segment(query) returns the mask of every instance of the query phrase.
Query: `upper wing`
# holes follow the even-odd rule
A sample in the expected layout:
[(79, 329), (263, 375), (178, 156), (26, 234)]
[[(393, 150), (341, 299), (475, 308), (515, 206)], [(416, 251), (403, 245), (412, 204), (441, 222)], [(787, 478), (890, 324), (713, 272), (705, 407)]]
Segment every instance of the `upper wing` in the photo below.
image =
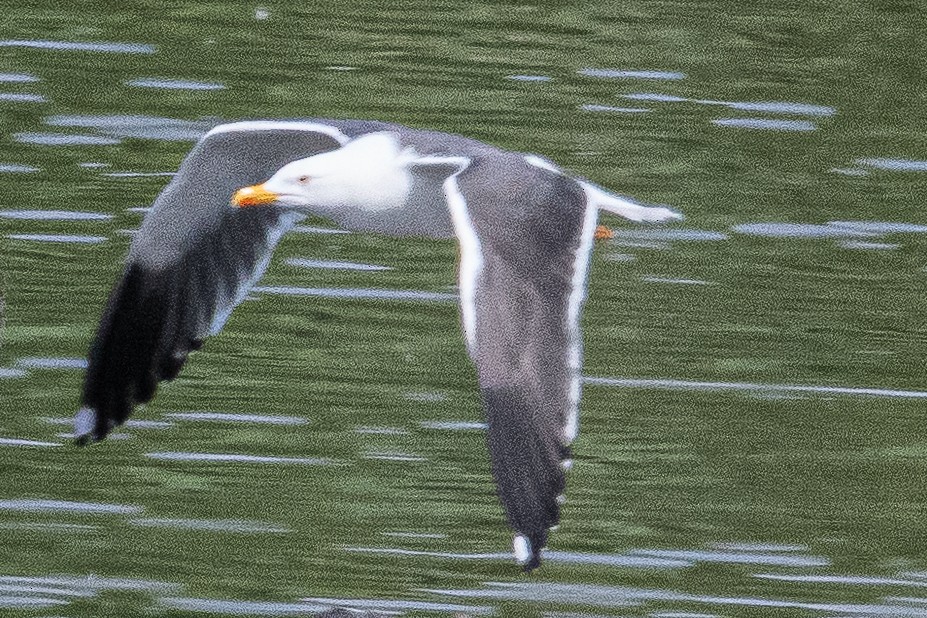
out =
[(539, 565), (541, 549), (546, 545), (549, 530), (557, 524), (570, 454), (567, 431), (571, 410), (570, 391), (575, 370), (570, 367), (571, 338), (565, 324), (568, 286), (544, 273), (538, 273), (539, 279), (532, 282), (506, 262), (489, 259), (482, 271), (476, 293), (476, 337), (473, 351), (488, 423), (487, 437), (492, 471), (507, 518), (516, 535), (514, 546), (517, 560), (529, 570)]
[(183, 162), (176, 176), (157, 198), (132, 243), (121, 280), (112, 291), (89, 354), (81, 408), (75, 419), (75, 432), (80, 442), (102, 439), (115, 426), (125, 421), (135, 405), (151, 400), (160, 381), (176, 378), (190, 351), (199, 348), (205, 336), (219, 332), (231, 312), (261, 276), (279, 239), (300, 217), (276, 208), (235, 209), (228, 204), (235, 190), (264, 180), (289, 161), (340, 147), (348, 139), (335, 128), (322, 124), (290, 122), (250, 122), (218, 126), (199, 142)]
[(516, 535), (514, 545), (517, 560), (529, 570), (537, 566), (550, 529), (558, 524), (566, 470), (571, 465), (569, 444), (576, 435), (582, 349), (578, 322), (585, 292), (586, 271), (598, 210), (588, 204), (580, 184), (557, 173), (534, 172), (515, 163), (502, 170), (496, 162), (475, 162), (459, 177), (461, 191), (445, 186), (461, 249), (460, 288), (462, 318), (471, 356), (475, 362), (488, 422), (487, 435), (492, 471), (507, 518)]

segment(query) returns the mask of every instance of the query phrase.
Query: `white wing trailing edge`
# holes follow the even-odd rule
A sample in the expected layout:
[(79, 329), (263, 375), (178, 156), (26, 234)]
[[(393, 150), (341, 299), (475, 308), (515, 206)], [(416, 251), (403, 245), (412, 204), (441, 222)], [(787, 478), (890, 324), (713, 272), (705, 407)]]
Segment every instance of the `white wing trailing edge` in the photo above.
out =
[(683, 219), (683, 215), (671, 209), (664, 207), (649, 207), (638, 204), (609, 192), (588, 181), (579, 181), (586, 194), (589, 204), (598, 208), (636, 222), (656, 222)]

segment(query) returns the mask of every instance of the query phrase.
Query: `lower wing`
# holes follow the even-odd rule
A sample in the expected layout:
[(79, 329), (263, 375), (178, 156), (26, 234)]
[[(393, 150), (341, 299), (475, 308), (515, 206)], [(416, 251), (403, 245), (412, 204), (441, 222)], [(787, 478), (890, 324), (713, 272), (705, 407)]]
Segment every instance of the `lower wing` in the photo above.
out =
[(292, 122), (257, 122), (221, 125), (205, 136), (185, 159), (173, 181), (160, 194), (134, 238), (121, 279), (113, 289), (90, 350), (81, 407), (75, 419), (75, 433), (80, 443), (103, 439), (112, 429), (126, 420), (136, 405), (151, 400), (160, 381), (176, 378), (190, 352), (199, 348), (206, 336), (219, 332), (230, 314), (264, 272), (279, 238), (301, 217), (281, 209), (237, 209), (230, 206), (230, 198), (236, 189), (268, 179), (276, 170), (293, 160), (339, 147), (347, 139), (329, 125)]

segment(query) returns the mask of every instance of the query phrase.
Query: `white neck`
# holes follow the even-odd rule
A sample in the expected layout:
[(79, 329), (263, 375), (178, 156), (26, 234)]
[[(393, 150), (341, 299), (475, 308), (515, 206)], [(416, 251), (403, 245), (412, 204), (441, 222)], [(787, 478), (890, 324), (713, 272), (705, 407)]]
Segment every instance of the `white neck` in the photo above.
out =
[(311, 157), (313, 166), (323, 172), (313, 180), (313, 206), (326, 211), (337, 210), (347, 210), (373, 212), (401, 207), (405, 203), (410, 191), (412, 179), (407, 166), (415, 154), (402, 149), (395, 133), (382, 132), (363, 135), (351, 141), (340, 149)]

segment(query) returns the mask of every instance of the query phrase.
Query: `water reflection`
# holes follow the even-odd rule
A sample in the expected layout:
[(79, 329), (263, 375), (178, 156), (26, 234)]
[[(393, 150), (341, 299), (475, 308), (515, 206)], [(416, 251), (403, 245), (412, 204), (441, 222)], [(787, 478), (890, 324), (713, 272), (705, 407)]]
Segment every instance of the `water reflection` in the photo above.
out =
[(780, 552), (804, 552), (808, 551), (807, 545), (790, 544), (768, 543), (749, 543), (727, 542), (708, 543), (711, 548), (723, 551), (744, 552), (779, 553)]
[(39, 78), (31, 74), (19, 73), (0, 73), (0, 82), (5, 83), (30, 83), (39, 81)]
[[(548, 562), (581, 565), (591, 565), (639, 569), (677, 569), (691, 567), (694, 563), (690, 560), (667, 557), (627, 554), (606, 554), (598, 553), (543, 550), (543, 559)], [(510, 553), (499, 552), (485, 553), (463, 553), (397, 548), (345, 547), (347, 552), (415, 557), (424, 557), (457, 560), (509, 561), (512, 557)]]
[(642, 276), (641, 281), (649, 283), (656, 283), (680, 285), (710, 285), (713, 283), (705, 280), (670, 278), (653, 276)]
[[(128, 172), (124, 171), (122, 172), (111, 172), (102, 174), (102, 176), (107, 177), (121, 178), (125, 177), (129, 178), (140, 177), (172, 177), (176, 175), (176, 172)], [(139, 210), (130, 208), (129, 210)]]
[(858, 221), (831, 221), (827, 225), (854, 230), (868, 234), (922, 233), (927, 233), (927, 225), (923, 225), (900, 222)]
[(655, 612), (648, 614), (652, 618), (721, 618), (716, 614), (697, 613), (689, 612), (685, 612), (669, 611), (667, 612)]
[(303, 268), (320, 269), (352, 270), (363, 271), (377, 271), (392, 270), (392, 268), (387, 266), (375, 265), (342, 261), (336, 261), (320, 260), (300, 258), (289, 258), (284, 261), (286, 265)]
[(586, 68), (578, 71), (579, 74), (591, 77), (603, 78), (663, 80), (676, 81), (685, 79), (685, 73), (672, 71), (644, 70), (630, 70), (608, 69)]
[[(108, 434), (107, 439), (118, 441), (132, 439), (132, 434), (125, 432), (115, 432)], [(62, 432), (55, 434), (57, 437), (65, 440), (72, 441), (78, 437), (74, 432)]]
[(112, 219), (112, 215), (100, 213), (90, 212), (51, 210), (0, 210), (0, 218), (31, 220), (107, 220)]
[(900, 247), (900, 245), (896, 243), (884, 243), (868, 242), (852, 240), (845, 240), (840, 242), (836, 245), (845, 249), (857, 250), (880, 251), (887, 251), (894, 250)]
[(77, 235), (39, 234), (8, 234), (7, 238), (14, 240), (38, 242), (85, 244), (96, 244), (106, 242), (108, 238), (99, 236)]
[(269, 533), (280, 534), (292, 532), (287, 528), (261, 522), (238, 520), (217, 520), (173, 518), (136, 518), (128, 520), (128, 524), (141, 527), (162, 528), (185, 530), (219, 532), (248, 534), (257, 533)]
[(585, 105), (580, 105), (578, 109), (588, 112), (602, 112), (625, 113), (646, 113), (651, 111), (650, 109), (642, 108), (617, 107), (613, 106), (592, 104), (583, 104)]
[(399, 427), (381, 426), (358, 426), (353, 429), (354, 433), (365, 435), (407, 435), (410, 433), (407, 430)]
[(634, 93), (621, 95), (624, 98), (631, 100), (638, 100), (660, 102), (685, 102), (691, 100), (684, 97), (680, 97), (675, 95), (671, 95), (656, 93)]
[(837, 113), (835, 108), (827, 106), (803, 103), (783, 101), (727, 101), (689, 98), (659, 93), (631, 93), (620, 96), (627, 99), (660, 102), (687, 102), (701, 105), (718, 106), (743, 111), (764, 112), (774, 114), (826, 117), (832, 116)]
[(47, 512), (93, 514), (136, 514), (141, 512), (143, 508), (132, 505), (126, 505), (59, 500), (41, 499), (9, 499), (0, 501), (0, 510), (5, 510), (23, 512)]
[(663, 251), (671, 249), (671, 244), (667, 242), (645, 240), (623, 239), (620, 238), (607, 241), (611, 244), (625, 248), (646, 249), (658, 251)]
[(748, 111), (759, 111), (778, 114), (805, 115), (826, 117), (834, 115), (836, 111), (834, 108), (826, 106), (791, 102), (728, 102), (720, 101), (716, 102), (704, 101), (695, 101), (704, 104), (718, 104), (733, 109)]
[(628, 568), (678, 569), (690, 567), (693, 563), (688, 559), (673, 557), (638, 555), (634, 552), (626, 554), (608, 554), (585, 552), (555, 551), (544, 550), (543, 555), (544, 559), (553, 562), (588, 565), (595, 565)]
[(507, 79), (518, 81), (529, 82), (546, 82), (553, 81), (551, 77), (543, 75), (508, 75)]
[(0, 583), (10, 584), (46, 586), (60, 587), (75, 591), (129, 591), (152, 592), (167, 592), (179, 590), (180, 586), (174, 583), (152, 580), (114, 577), (108, 577), (92, 574), (87, 576), (69, 575), (33, 576), (0, 576)]
[[(142, 419), (128, 419), (124, 424), (125, 428), (140, 429), (168, 429), (174, 427), (174, 423), (167, 421), (162, 421)], [(73, 423), (73, 419), (68, 419), (72, 421)]]
[(623, 262), (632, 262), (637, 260), (636, 256), (632, 254), (622, 253), (607, 253), (602, 256), (603, 259), (607, 261), (620, 263)]
[(483, 560), (498, 561), (511, 559), (511, 554), (502, 552), (484, 553), (465, 553), (443, 552), (394, 548), (349, 547), (343, 547), (344, 551), (354, 553), (419, 557), (428, 557), (457, 560)]
[(425, 457), (401, 452), (391, 451), (369, 451), (363, 454), (364, 459), (403, 462), (423, 462), (428, 460)]
[(69, 601), (53, 598), (26, 596), (27, 597), (20, 596), (0, 594), (0, 608), (27, 609), (46, 609), (57, 606), (70, 604)]
[(781, 609), (797, 609), (821, 612), (871, 616), (897, 616), (916, 617), (927, 616), (927, 609), (919, 609), (902, 599), (885, 599), (885, 603), (860, 604), (818, 603), (769, 598), (698, 595), (674, 591), (599, 585), (544, 582), (506, 583), (488, 582), (483, 589), (457, 590), (422, 589), (421, 591), (461, 598), (472, 598), (582, 605), (607, 608), (632, 606), (654, 603), (677, 602), (738, 607)]
[(409, 290), (376, 289), (354, 288), (310, 288), (286, 286), (256, 286), (252, 292), (276, 295), (293, 296), (312, 296), (332, 298), (359, 299), (400, 300), (421, 301), (453, 301), (458, 300), (456, 294)]
[(488, 615), (496, 613), (495, 607), (408, 600), (358, 599), (317, 598), (306, 598), (302, 601), (309, 603), (317, 603), (324, 606), (330, 606), (349, 608), (355, 610), (366, 610), (375, 612), (402, 613), (407, 611), (454, 613), (458, 616), (477, 615)]
[(247, 463), (276, 464), (325, 465), (332, 463), (330, 459), (318, 458), (284, 457), (270, 456), (262, 456), (232, 453), (169, 452), (149, 452), (144, 455), (148, 458), (158, 460), (186, 462)]
[[(162, 421), (130, 418), (125, 421), (122, 427), (134, 429), (168, 429), (174, 427), (174, 423), (167, 421)], [(73, 417), (37, 417), (42, 421), (50, 425), (73, 426), (74, 422)]]
[(710, 391), (740, 391), (755, 394), (767, 394), (798, 393), (912, 399), (927, 399), (927, 391), (885, 389), (858, 387), (844, 387), (809, 385), (768, 384), (735, 382), (708, 382), (666, 379), (651, 379), (592, 377), (583, 378), (585, 384), (592, 386), (607, 386), (625, 388)]
[(86, 359), (80, 358), (33, 357), (23, 357), (16, 361), (16, 366), (31, 369), (85, 369), (87, 365)]
[(11, 102), (28, 102), (43, 103), (48, 101), (43, 95), (28, 93), (0, 93), (0, 101)]
[(888, 158), (864, 158), (855, 160), (855, 164), (877, 169), (891, 171), (919, 172), (923, 172), (927, 171), (927, 161), (921, 160), (898, 159)]
[(71, 134), (38, 132), (22, 132), (13, 135), (14, 140), (22, 143), (46, 146), (84, 146), (113, 145), (121, 143), (120, 139), (94, 135)]
[(190, 412), (169, 412), (164, 414), (165, 417), (178, 420), (214, 422), (266, 424), (281, 425), (299, 425), (308, 423), (308, 419), (291, 416), (229, 413), (206, 411), (194, 411)]
[(100, 526), (88, 524), (81, 524), (54, 522), (31, 522), (22, 521), (18, 522), (4, 522), (0, 523), (0, 529), (36, 531), (46, 533), (64, 533), (69, 534), (76, 533), (91, 532), (100, 529)]
[(175, 90), (220, 90), (225, 88), (224, 84), (213, 82), (202, 82), (191, 80), (163, 79), (162, 78), (138, 78), (140, 79), (129, 80), (124, 83), (129, 86), (136, 87)]
[(0, 40), (0, 47), (17, 47), (54, 50), (59, 51), (82, 51), (112, 53), (147, 54), (156, 53), (156, 46), (148, 44), (136, 44), (112, 42), (84, 42), (41, 40)]
[[(732, 231), (742, 234), (772, 238), (802, 238), (809, 239), (832, 238), (863, 238), (893, 234), (916, 233), (927, 233), (927, 226), (902, 222), (858, 221), (832, 221), (825, 224), (793, 223), (783, 223), (773, 222), (740, 224), (732, 227)], [(850, 246), (847, 248), (894, 248), (894, 246), (880, 246), (875, 244), (871, 246), (861, 243), (859, 247)]]
[(32, 173), (40, 171), (40, 168), (19, 164), (0, 164), (0, 173)]
[(835, 238), (859, 236), (874, 236), (880, 233), (861, 227), (799, 223), (782, 223), (771, 222), (767, 223), (749, 223), (732, 226), (732, 231), (742, 234), (774, 238)]
[(921, 581), (896, 578), (862, 576), (842, 575), (802, 575), (780, 574), (754, 574), (753, 577), (761, 579), (800, 583), (818, 583), (841, 584), (855, 586), (896, 586), (922, 588), (927, 586), (927, 581)]
[(404, 532), (382, 532), (381, 535), (389, 537), (402, 538), (429, 539), (443, 539), (447, 538), (447, 535), (442, 533), (426, 533)]
[(447, 400), (447, 395), (441, 392), (435, 391), (418, 391), (416, 392), (409, 392), (403, 393), (403, 396), (406, 400), (420, 402), (439, 402)]
[(723, 118), (712, 120), (712, 123), (720, 126), (759, 130), (791, 131), (800, 132), (814, 131), (816, 127), (813, 122), (801, 120), (786, 120), (754, 118)]
[(196, 612), (244, 616), (290, 616), (313, 615), (328, 609), (326, 606), (300, 602), (296, 603), (265, 601), (249, 601), (177, 597), (158, 598), (158, 603), (165, 608), (187, 612)]
[(658, 592), (632, 588), (546, 582), (508, 583), (486, 582), (484, 589), (423, 589), (419, 591), (460, 598), (490, 599), (516, 601), (548, 602), (599, 607), (626, 607), (638, 605), (643, 601), (664, 598), (665, 594)]
[(488, 426), (483, 422), (461, 421), (423, 421), (418, 424), (424, 429), (455, 431), (477, 431), (486, 430)]
[(31, 595), (54, 595), (66, 597), (92, 597), (95, 593), (91, 591), (70, 590), (62, 588), (53, 588), (42, 586), (28, 585), (6, 584), (0, 583), (0, 598), (8, 598), (12, 595), (20, 594)]
[(108, 137), (102, 137), (99, 139), (115, 139), (117, 144), (121, 138), (149, 139), (167, 141), (196, 141), (218, 123), (216, 119), (190, 120), (136, 114), (106, 115), (53, 115), (44, 120), (49, 126), (64, 127), (91, 128)]
[(641, 550), (633, 550), (630, 555), (687, 561), (693, 563), (711, 563), (769, 565), (796, 567), (820, 567), (830, 565), (830, 561), (822, 557), (800, 555), (796, 552), (726, 551), (694, 550)]
[(62, 445), (59, 443), (24, 439), (0, 437), (0, 446), (12, 446), (35, 447), (57, 447)]
[[(915, 607), (922, 607), (927, 609), (927, 599), (920, 597), (921, 598), (903, 597), (885, 597), (886, 602), (891, 603), (899, 604), (903, 606), (907, 606), (908, 608)], [(910, 614), (913, 615), (927, 616), (927, 611), (920, 614)]]

